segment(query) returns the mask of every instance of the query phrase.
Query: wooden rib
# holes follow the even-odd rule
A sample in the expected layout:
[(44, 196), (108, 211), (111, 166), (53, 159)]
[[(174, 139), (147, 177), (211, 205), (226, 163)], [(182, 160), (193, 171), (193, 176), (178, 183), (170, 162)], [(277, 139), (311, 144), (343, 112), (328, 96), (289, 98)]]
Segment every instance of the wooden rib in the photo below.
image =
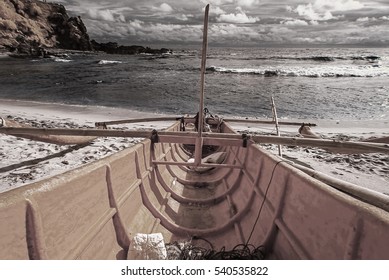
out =
[(211, 167), (230, 168), (235, 168), (242, 169), (242, 166), (240, 166), (233, 164), (225, 164), (207, 163), (203, 163), (199, 165), (194, 164), (196, 163), (184, 162), (165, 161), (152, 161), (153, 164), (160, 165), (169, 165), (182, 166), (201, 167)]

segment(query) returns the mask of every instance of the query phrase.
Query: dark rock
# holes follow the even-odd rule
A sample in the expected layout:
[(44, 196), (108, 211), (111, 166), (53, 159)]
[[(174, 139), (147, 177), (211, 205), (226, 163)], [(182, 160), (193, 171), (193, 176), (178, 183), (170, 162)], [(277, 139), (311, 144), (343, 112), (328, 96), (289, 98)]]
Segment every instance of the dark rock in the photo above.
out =
[(331, 57), (323, 56), (320, 56), (312, 58), (314, 61), (331, 62), (335, 60), (333, 57)]
[[(90, 51), (92, 50), (92, 47), (87, 30), (81, 18), (79, 17), (71, 17), (67, 19), (64, 16), (62, 24), (53, 24), (53, 28), (56, 34), (58, 43), (57, 47), (65, 49), (75, 50)], [(56, 18), (55, 21), (59, 23), (59, 18)]]
[(278, 72), (273, 70), (266, 70), (264, 74), (265, 77), (271, 77), (278, 76)]
[(372, 55), (368, 56), (365, 58), (370, 61), (375, 61), (380, 59), (380, 57)]
[(97, 51), (101, 51), (105, 52), (109, 54), (121, 54), (130, 55), (143, 53), (152, 54), (157, 54), (155, 55), (163, 54), (172, 53), (172, 50), (166, 49), (167, 48), (157, 49), (152, 49), (148, 47), (138, 46), (137, 45), (127, 46), (119, 45), (117, 42), (99, 43), (92, 39), (91, 44), (92, 48)]

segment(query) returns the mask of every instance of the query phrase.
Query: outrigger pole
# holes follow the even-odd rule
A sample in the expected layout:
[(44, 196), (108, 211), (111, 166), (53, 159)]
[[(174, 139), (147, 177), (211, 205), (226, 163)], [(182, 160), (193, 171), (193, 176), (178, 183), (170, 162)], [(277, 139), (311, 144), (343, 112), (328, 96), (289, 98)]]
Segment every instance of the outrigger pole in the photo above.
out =
[[(264, 144), (270, 144), (309, 147), (317, 147), (331, 150), (335, 149), (339, 149), (338, 153), (384, 153), (389, 154), (389, 144), (385, 143), (346, 141), (323, 139), (304, 138), (294, 137), (275, 136), (259, 135), (246, 135), (252, 140), (257, 143)], [(143, 130), (139, 131), (127, 130), (93, 129), (73, 129), (41, 128), (5, 127), (0, 127), (0, 133), (23, 137), (23, 135), (44, 135), (48, 136), (53, 135), (92, 136), (99, 137), (123, 137), (146, 138), (151, 138), (153, 130)], [(242, 135), (235, 134), (204, 132), (202, 135), (202, 142), (206, 145), (223, 145), (242, 146)], [(159, 142), (168, 143), (195, 144), (199, 133), (186, 131), (158, 131)]]
[[(275, 104), (273, 96), (271, 96), (272, 110), (274, 120), (276, 129), (277, 136), (279, 137), (281, 136), (280, 134), (278, 118)], [(282, 156), (282, 150), (281, 145), (278, 145), (278, 153), (281, 158)]]

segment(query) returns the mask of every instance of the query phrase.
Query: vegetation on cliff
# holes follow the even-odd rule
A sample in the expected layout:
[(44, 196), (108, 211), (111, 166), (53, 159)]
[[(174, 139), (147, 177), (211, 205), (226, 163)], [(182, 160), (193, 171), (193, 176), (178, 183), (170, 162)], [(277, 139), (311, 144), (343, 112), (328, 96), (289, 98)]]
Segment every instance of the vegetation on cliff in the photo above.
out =
[(56, 3), (50, 3), (34, 0), (2, 0), (0, 3), (0, 46), (9, 51), (33, 55), (46, 48), (60, 48), (78, 50), (92, 50), (92, 48), (86, 28), (80, 17), (69, 17), (64, 6)]

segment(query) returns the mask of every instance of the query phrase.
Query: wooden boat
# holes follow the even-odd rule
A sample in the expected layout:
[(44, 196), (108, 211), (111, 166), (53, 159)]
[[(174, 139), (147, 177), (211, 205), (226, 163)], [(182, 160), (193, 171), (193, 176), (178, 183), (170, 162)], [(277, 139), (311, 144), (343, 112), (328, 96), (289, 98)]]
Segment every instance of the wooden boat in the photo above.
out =
[[(251, 138), (236, 134), (228, 123), (210, 118), (206, 119), (213, 132), (203, 133), (202, 138), (198, 138), (198, 133), (189, 130), (195, 120), (187, 118), (185, 122), (178, 120), (166, 131), (142, 132), (150, 135), (143, 142), (109, 157), (58, 176), (0, 194), (0, 259), (127, 259), (132, 236), (138, 233), (162, 233), (165, 243), (192, 240), (192, 244), (203, 243), (204, 238), (217, 250), (224, 248), (229, 251), (239, 244), (251, 244), (256, 247), (262, 246), (267, 259), (389, 259), (389, 246), (386, 241), (389, 236), (389, 200), (387, 196), (345, 183), (333, 187), (334, 182), (323, 183), (300, 170), (288, 161), (264, 150)], [(198, 139), (202, 140), (204, 153), (201, 163), (189, 162), (194, 156), (193, 147)], [(212, 157), (206, 156), (205, 152), (211, 152)], [(106, 134), (115, 130), (104, 130)]]
[[(108, 157), (57, 176), (0, 194), (0, 259), (128, 259), (131, 255), (132, 238), (138, 234), (161, 234), (165, 243), (184, 242), (224, 252), (236, 250), (237, 244), (247, 248), (251, 246), (266, 259), (389, 259), (389, 201), (388, 196), (337, 180), (300, 166), (264, 150), (256, 142), (331, 147), (338, 147), (388, 153), (389, 148), (386, 144), (338, 142), (313, 139), (241, 135), (234, 131), (228, 121), (206, 115), (201, 101), (199, 113), (195, 118), (184, 117), (175, 121), (171, 127), (164, 131), (121, 131), (106, 129), (73, 130), (2, 127), (0, 132), (21, 135), (31, 134), (130, 137), (145, 137), (142, 142)], [(106, 122), (106, 126), (119, 122)]]

